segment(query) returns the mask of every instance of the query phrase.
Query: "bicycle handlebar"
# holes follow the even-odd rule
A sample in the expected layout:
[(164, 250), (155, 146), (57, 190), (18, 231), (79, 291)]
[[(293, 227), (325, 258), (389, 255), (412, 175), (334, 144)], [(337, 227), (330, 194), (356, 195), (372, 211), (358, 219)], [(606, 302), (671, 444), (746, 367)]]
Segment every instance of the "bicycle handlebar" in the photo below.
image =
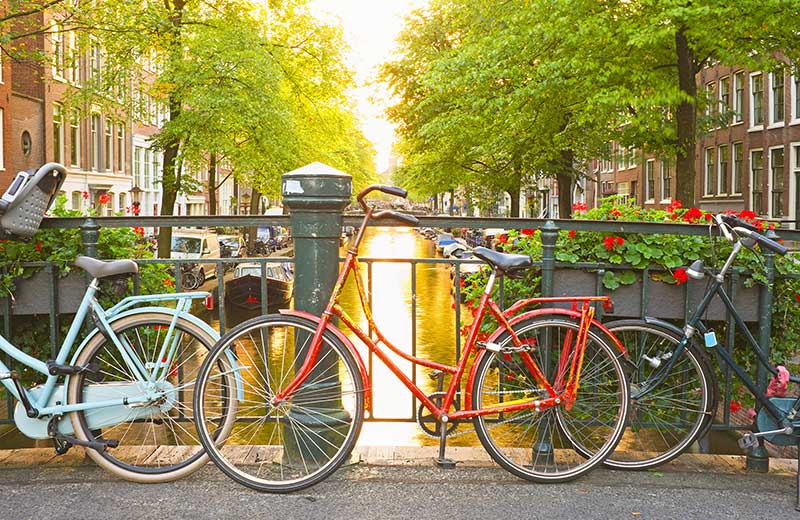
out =
[(736, 240), (731, 231), (732, 230), (738, 235), (743, 235), (756, 241), (759, 245), (772, 251), (782, 256), (785, 255), (788, 250), (785, 246), (761, 234), (761, 229), (749, 223), (734, 215), (728, 214), (718, 214), (715, 219), (719, 228), (720, 228), (727, 239), (732, 242)]
[[(363, 210), (367, 213), (369, 209), (364, 199), (371, 191), (380, 191), (389, 195), (406, 198), (408, 193), (405, 189), (396, 186), (380, 185), (370, 185), (357, 194), (357, 199)], [(372, 219), (393, 218), (403, 221), (412, 226), (416, 226), (419, 222), (417, 217), (403, 213), (390, 210), (384, 210), (372, 215)]]

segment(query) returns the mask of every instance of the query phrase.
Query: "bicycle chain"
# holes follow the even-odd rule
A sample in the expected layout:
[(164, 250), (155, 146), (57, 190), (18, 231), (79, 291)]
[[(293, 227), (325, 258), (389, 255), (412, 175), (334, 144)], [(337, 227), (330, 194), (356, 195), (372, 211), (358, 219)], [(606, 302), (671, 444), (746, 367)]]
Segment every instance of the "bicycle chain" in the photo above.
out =
[[(447, 434), (447, 438), (456, 437), (472, 433), (476, 431), (474, 427), (463, 431), (456, 431)], [(493, 422), (493, 427), (507, 423), (518, 419), (515, 417), (510, 417), (508, 419), (494, 423)], [(487, 392), (487, 394), (496, 395), (507, 394), (511, 394), (518, 393), (518, 391), (500, 391), (496, 392)], [(465, 424), (467, 420), (457, 421), (456, 424), (458, 425)], [(462, 392), (458, 392), (454, 395), (461, 396)], [(431, 436), (426, 433), (422, 427), (420, 427), (426, 435)]]

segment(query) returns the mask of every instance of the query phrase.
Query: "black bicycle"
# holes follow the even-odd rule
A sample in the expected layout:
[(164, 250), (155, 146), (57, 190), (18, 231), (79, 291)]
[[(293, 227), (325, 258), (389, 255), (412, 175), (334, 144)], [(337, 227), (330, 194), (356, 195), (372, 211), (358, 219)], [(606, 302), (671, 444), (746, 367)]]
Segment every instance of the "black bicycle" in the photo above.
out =
[[(714, 298), (718, 296), (729, 312), (761, 364), (773, 374), (778, 374), (761, 345), (750, 332), (724, 288), (726, 278), (742, 248), (753, 249), (756, 244), (783, 256), (788, 250), (783, 245), (761, 234), (761, 230), (733, 215), (723, 214), (715, 216), (716, 226), (723, 237), (734, 244), (732, 250), (720, 271), (704, 267), (702, 260), (695, 261), (686, 273), (693, 279), (710, 278), (703, 298), (682, 330), (667, 322), (653, 318), (614, 321), (606, 325), (626, 347), (635, 366), (631, 378), (631, 406), (627, 430), (620, 444), (626, 449), (613, 453), (604, 463), (608, 466), (619, 469), (646, 469), (668, 462), (683, 452), (709, 429), (717, 409), (718, 389), (715, 373), (706, 352), (715, 351), (719, 359), (729, 366), (760, 404), (760, 411), (756, 419), (757, 430), (743, 435), (738, 444), (744, 449), (755, 447), (762, 438), (779, 445), (797, 446), (800, 440), (800, 397), (768, 397), (722, 345), (712, 330), (704, 324), (702, 318)], [(790, 383), (800, 383), (800, 378), (790, 377)], [(800, 494), (800, 475), (797, 488)]]

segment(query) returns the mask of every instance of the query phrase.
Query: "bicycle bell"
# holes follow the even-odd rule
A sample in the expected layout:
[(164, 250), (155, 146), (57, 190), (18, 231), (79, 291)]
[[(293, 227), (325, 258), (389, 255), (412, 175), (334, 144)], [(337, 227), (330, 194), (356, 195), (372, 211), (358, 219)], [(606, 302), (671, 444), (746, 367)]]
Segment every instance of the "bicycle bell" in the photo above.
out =
[(700, 280), (704, 278), (705, 274), (704, 269), (704, 265), (702, 260), (699, 259), (694, 261), (690, 267), (686, 271), (687, 275), (693, 279)]

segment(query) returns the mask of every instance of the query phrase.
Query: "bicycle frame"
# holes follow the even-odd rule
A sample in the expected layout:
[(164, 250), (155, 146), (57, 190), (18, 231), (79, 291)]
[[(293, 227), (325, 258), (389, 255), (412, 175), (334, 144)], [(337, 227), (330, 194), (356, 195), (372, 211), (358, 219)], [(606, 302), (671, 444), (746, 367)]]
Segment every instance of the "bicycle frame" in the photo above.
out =
[[(93, 279), (86, 291), (69, 329), (55, 358), (56, 364), (64, 364), (79, 334), (85, 320), (91, 310), (97, 319), (98, 329), (109, 337), (117, 348), (128, 369), (143, 383), (152, 383), (165, 374), (169, 367), (169, 362), (177, 346), (178, 337), (174, 332), (175, 325), (180, 317), (192, 316), (188, 313), (192, 300), (209, 296), (207, 292), (199, 292), (175, 294), (145, 295), (127, 297), (106, 311), (94, 298), (98, 288), (98, 279)], [(110, 322), (116, 317), (137, 305), (147, 302), (163, 302), (176, 301), (176, 308), (158, 307), (161, 312), (165, 310), (172, 312), (173, 318), (161, 347), (158, 359), (168, 359), (150, 368), (143, 366), (137, 357), (128, 355), (129, 345), (124, 344), (122, 339), (115, 335)], [(145, 390), (138, 396), (69, 405), (65, 404), (47, 406), (57, 388), (57, 383), (61, 375), (53, 375), (49, 373), (47, 364), (25, 353), (0, 336), (0, 349), (17, 361), (47, 376), (43, 389), (37, 396), (26, 391), (26, 396), (37, 411), (39, 417), (50, 415), (59, 415), (74, 411), (85, 410), (147, 402), (157, 395)], [(8, 378), (0, 381), (16, 400), (23, 401), (14, 384)], [(8, 373), (9, 369), (0, 359), (0, 372)], [(63, 386), (64, 397), (61, 403), (66, 403), (67, 384)]]
[[(377, 327), (370, 312), (359, 269), (358, 249), (372, 212), (371, 208), (366, 211), (362, 225), (350, 246), (327, 305), (319, 320), (304, 360), (292, 381), (270, 401), (275, 405), (291, 397), (309, 375), (320, 353), (323, 333), (327, 329), (337, 330), (330, 321), (337, 316), (392, 372), (421, 403), (439, 420), (445, 421), (471, 418), (477, 416), (531, 408), (540, 411), (564, 403), (569, 408), (574, 401), (579, 387), (584, 350), (590, 327), (597, 324), (591, 302), (608, 301), (607, 297), (532, 298), (520, 301), (504, 312), (490, 297), (498, 272), (492, 273), (479, 303), (474, 320), (469, 330), (463, 354), (455, 366), (442, 364), (405, 353), (390, 342)], [(455, 398), (471, 355), (477, 351), (490, 348), (491, 343), (477, 342), (478, 331), (487, 311), (501, 324), (490, 338), (495, 338), (504, 332), (508, 333), (517, 352), (536, 381), (546, 392), (548, 397), (541, 399), (523, 399), (481, 409), (473, 409), (471, 392), (477, 358), (467, 381), (465, 409), (447, 413)], [(565, 339), (566, 347), (562, 352), (555, 384), (551, 384), (528, 352), (530, 346), (524, 344), (514, 332), (510, 320), (517, 311), (529, 305), (554, 302), (573, 302), (574, 307), (580, 303), (580, 310), (570, 314), (579, 318), (580, 324), (574, 338), (569, 334)], [(384, 344), (390, 351), (415, 365), (422, 366), (452, 375), (440, 408), (391, 360), (387, 353), (378, 346)], [(354, 277), (362, 310), (376, 336), (374, 340), (350, 318), (337, 302), (345, 284), (351, 273)], [(577, 352), (567, 367), (567, 362), (572, 352)], [(624, 349), (617, 340), (616, 344), (624, 354)]]
[[(715, 296), (718, 296), (745, 337), (750, 347), (756, 354), (760, 363), (773, 374), (777, 374), (777, 370), (772, 365), (757, 341), (749, 330), (723, 287), (725, 275), (731, 267), (742, 246), (740, 242), (736, 242), (732, 252), (721, 271), (712, 278), (702, 300), (686, 323), (681, 340), (668, 362), (659, 373), (654, 382), (648, 385), (638, 394), (631, 397), (638, 399), (648, 394), (656, 388), (664, 381), (675, 365), (692, 337), (697, 333), (706, 334), (709, 330), (702, 321), (702, 317)], [(791, 422), (786, 423), (786, 415), (774, 405), (759, 387), (734, 359), (723, 343), (719, 342), (714, 347), (718, 355), (732, 370), (758, 401), (778, 423), (788, 426)], [(793, 408), (796, 410), (800, 409), (800, 398), (798, 398)], [(792, 377), (792, 382), (800, 382), (800, 379)]]

